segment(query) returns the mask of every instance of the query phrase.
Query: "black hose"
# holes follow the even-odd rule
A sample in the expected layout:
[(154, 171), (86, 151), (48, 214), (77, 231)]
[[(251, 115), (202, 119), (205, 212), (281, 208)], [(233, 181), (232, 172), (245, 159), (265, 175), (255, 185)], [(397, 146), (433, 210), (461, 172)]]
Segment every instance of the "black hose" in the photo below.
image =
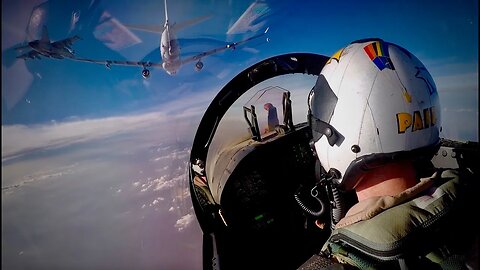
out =
[(340, 219), (344, 217), (346, 213), (345, 201), (344, 201), (342, 196), (338, 188), (335, 187), (335, 185), (332, 185), (331, 189), (333, 197), (334, 207), (332, 207), (332, 230), (336, 224), (340, 221)]
[(302, 201), (299, 196), (299, 192), (294, 193), (294, 197), (298, 204), (304, 211), (312, 216), (317, 218), (323, 215), (325, 211), (325, 206), (323, 202), (317, 196), (311, 195), (319, 202), (320, 206), (320, 210), (317, 211), (313, 210), (305, 204)]
[(334, 229), (336, 224), (344, 217), (347, 211), (346, 202), (342, 193), (333, 182), (334, 179), (341, 179), (341, 174), (336, 168), (331, 168), (326, 175), (327, 185), (327, 193), (330, 193), (330, 199), (332, 203), (331, 218), (331, 228)]

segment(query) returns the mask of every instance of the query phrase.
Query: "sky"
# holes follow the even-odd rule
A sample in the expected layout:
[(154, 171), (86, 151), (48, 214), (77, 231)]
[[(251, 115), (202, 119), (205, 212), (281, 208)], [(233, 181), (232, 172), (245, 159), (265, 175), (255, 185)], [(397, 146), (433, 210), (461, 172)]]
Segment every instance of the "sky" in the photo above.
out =
[(110, 70), (102, 65), (55, 59), (25, 60), (14, 58), (20, 53), (13, 48), (40, 37), (39, 25), (46, 25), (52, 42), (78, 34), (82, 39), (72, 45), (77, 56), (96, 59), (159, 61), (159, 35), (128, 29), (127, 24), (164, 25), (164, 1), (119, 1), (3, 0), (2, 8), (2, 269), (35, 269), (58, 268), (81, 269), (201, 269), (201, 230), (195, 219), (188, 190), (186, 165), (197, 126), (208, 105), (225, 84), (245, 68), (264, 59), (284, 53), (307, 52), (329, 56), (354, 40), (377, 37), (406, 48), (421, 60), (432, 75), (439, 93), (442, 110), (442, 137), (465, 141), (478, 141), (478, 0), (455, 1), (342, 1), (334, 4), (326, 1), (257, 1), (203, 1), (185, 0), (168, 2), (169, 21), (178, 23), (202, 16), (209, 16), (208, 20), (176, 32), (184, 57), (259, 34), (269, 26), (268, 39), (260, 38), (231, 50), (204, 58), (204, 69), (199, 72), (194, 71), (193, 62), (182, 66), (175, 77), (158, 68), (152, 69), (150, 78), (142, 79), (140, 67), (113, 66)]

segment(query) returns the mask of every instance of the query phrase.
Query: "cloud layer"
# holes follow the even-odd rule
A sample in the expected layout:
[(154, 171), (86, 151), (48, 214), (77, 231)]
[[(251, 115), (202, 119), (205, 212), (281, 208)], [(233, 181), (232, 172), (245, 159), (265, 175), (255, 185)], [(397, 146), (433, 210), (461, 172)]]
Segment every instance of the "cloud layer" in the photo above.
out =
[(154, 111), (121, 116), (116, 116), (93, 119), (85, 119), (62, 122), (54, 122), (46, 124), (32, 125), (2, 125), (2, 161), (35, 151), (44, 149), (57, 148), (77, 143), (107, 138), (116, 135), (125, 134), (133, 132), (137, 133), (142, 130), (154, 127), (175, 125), (175, 123), (184, 119), (195, 119), (197, 122), (203, 114), (203, 110), (207, 107), (211, 92), (203, 93), (198, 93), (190, 97), (168, 103)]

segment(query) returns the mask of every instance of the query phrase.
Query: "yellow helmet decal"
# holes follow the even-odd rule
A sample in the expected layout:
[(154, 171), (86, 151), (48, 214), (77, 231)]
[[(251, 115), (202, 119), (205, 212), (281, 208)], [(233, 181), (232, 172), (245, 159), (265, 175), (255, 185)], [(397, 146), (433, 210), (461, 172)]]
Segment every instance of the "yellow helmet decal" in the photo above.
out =
[(403, 88), (403, 93), (405, 100), (409, 103), (411, 103), (412, 98), (411, 96), (405, 88)]
[(339, 61), (339, 60), (343, 52), (344, 48), (343, 48), (339, 50), (334, 54), (333, 54), (329, 60), (328, 60), (326, 64), (330, 64), (332, 60), (333, 59), (337, 61), (338, 63)]
[(397, 126), (397, 130), (399, 134), (405, 133), (408, 128), (412, 126), (412, 132), (426, 128), (435, 126), (435, 120), (436, 122), (435, 113), (435, 106), (423, 109), (423, 119), (421, 111), (414, 111), (412, 117), (412, 114), (404, 112), (398, 113), (396, 114)]

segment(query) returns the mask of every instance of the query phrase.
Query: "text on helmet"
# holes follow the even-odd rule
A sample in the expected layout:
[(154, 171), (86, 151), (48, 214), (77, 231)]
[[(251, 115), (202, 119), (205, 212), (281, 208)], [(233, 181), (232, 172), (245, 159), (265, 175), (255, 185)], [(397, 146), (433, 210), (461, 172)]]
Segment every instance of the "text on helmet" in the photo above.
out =
[(410, 126), (412, 132), (426, 128), (434, 126), (436, 122), (435, 107), (433, 106), (422, 110), (424, 112), (418, 111), (414, 111), (413, 114), (402, 112), (396, 114), (398, 133), (405, 133)]

